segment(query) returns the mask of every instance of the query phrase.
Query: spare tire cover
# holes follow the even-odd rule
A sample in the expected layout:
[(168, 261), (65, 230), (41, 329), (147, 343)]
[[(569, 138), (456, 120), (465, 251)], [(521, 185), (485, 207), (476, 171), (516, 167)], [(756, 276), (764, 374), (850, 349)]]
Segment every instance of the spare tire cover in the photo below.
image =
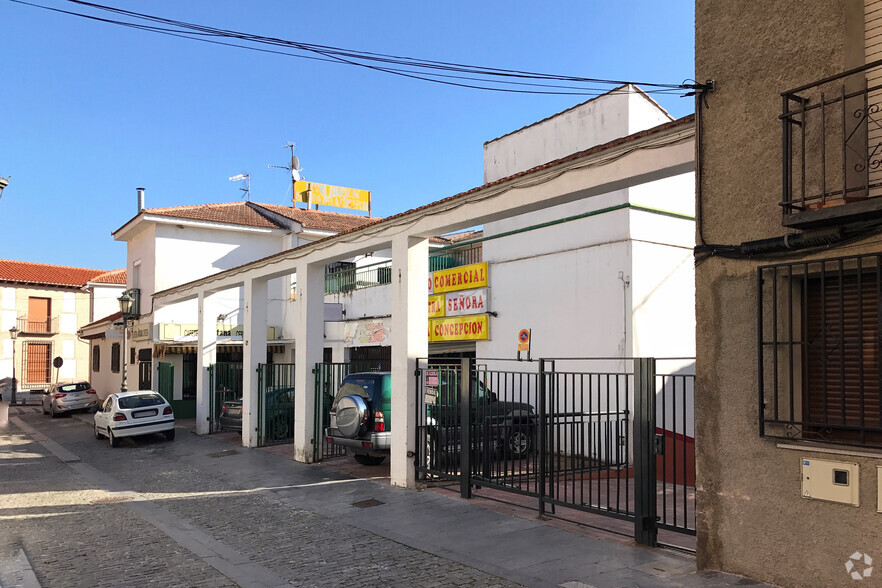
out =
[(336, 413), (336, 422), (337, 428), (344, 437), (351, 438), (357, 438), (363, 431), (363, 426), (367, 412), (367, 405), (364, 399), (358, 396), (352, 395), (341, 397), (337, 402)]

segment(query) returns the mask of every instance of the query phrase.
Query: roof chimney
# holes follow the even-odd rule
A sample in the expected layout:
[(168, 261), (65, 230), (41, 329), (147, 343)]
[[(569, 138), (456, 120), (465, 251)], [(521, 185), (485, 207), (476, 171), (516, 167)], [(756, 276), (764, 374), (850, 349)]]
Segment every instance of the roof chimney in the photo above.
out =
[(136, 189), (137, 193), (137, 212), (139, 213), (144, 210), (145, 206), (145, 190), (142, 186)]

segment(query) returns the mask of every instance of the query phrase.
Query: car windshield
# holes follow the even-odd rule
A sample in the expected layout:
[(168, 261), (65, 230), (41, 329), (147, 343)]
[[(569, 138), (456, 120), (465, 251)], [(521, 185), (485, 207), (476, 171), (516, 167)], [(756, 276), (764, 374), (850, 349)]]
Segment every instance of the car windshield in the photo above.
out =
[(58, 390), (61, 392), (68, 393), (84, 391), (91, 389), (89, 383), (85, 382), (74, 383), (61, 385), (58, 386)]
[(157, 394), (138, 394), (140, 395), (135, 395), (119, 398), (118, 402), (121, 409), (131, 409), (154, 406), (161, 405), (165, 402), (163, 397)]

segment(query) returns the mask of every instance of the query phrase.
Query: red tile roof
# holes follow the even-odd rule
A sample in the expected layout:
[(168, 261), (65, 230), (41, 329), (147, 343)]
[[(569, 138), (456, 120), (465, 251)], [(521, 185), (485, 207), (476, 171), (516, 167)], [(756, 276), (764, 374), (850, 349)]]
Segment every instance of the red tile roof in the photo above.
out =
[(334, 212), (300, 209), (289, 206), (251, 202), (234, 202), (228, 203), (190, 205), (162, 208), (148, 208), (142, 211), (146, 214), (185, 219), (198, 220), (263, 228), (287, 228), (287, 223), (275, 219), (271, 213), (300, 223), (304, 228), (332, 232), (348, 231), (377, 222), (381, 218)]
[(143, 212), (148, 214), (178, 218), (192, 219), (265, 228), (283, 228), (262, 215), (246, 202), (192, 205), (162, 208), (146, 208)]
[(347, 231), (365, 226), (383, 220), (378, 217), (368, 217), (357, 215), (327, 211), (309, 210), (274, 204), (252, 203), (256, 206), (260, 207), (300, 223), (304, 228), (337, 232)]
[(6, 260), (0, 260), (0, 281), (36, 284), (66, 286), (82, 286), (96, 277), (108, 274), (106, 270), (80, 268), (20, 261)]
[(109, 284), (114, 284), (125, 285), (127, 277), (126, 268), (113, 270), (104, 273), (93, 278), (89, 281), (94, 283)]
[(113, 323), (118, 320), (121, 320), (122, 316), (121, 312), (118, 311), (110, 315), (103, 317), (81, 327), (80, 326), (80, 331), (100, 324), (107, 323)]

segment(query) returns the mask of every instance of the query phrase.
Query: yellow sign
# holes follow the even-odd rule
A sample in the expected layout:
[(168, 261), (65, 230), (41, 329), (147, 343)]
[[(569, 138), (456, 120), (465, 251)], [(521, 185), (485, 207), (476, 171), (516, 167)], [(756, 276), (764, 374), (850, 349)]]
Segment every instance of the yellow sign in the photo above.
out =
[(481, 315), (475, 315), (434, 319), (429, 319), (429, 342), (444, 341), (489, 340), (489, 325), (488, 314)]
[(428, 298), (428, 314), (429, 318), (444, 317), (446, 313), (446, 303), (444, 294), (438, 295), (430, 295)]
[(295, 183), (295, 200), (301, 202), (370, 212), (370, 191), (329, 185), (301, 180)]
[(432, 275), (432, 284), (433, 292), (437, 294), (447, 292), (486, 287), (488, 284), (488, 262), (483, 262), (450, 269), (435, 271)]

